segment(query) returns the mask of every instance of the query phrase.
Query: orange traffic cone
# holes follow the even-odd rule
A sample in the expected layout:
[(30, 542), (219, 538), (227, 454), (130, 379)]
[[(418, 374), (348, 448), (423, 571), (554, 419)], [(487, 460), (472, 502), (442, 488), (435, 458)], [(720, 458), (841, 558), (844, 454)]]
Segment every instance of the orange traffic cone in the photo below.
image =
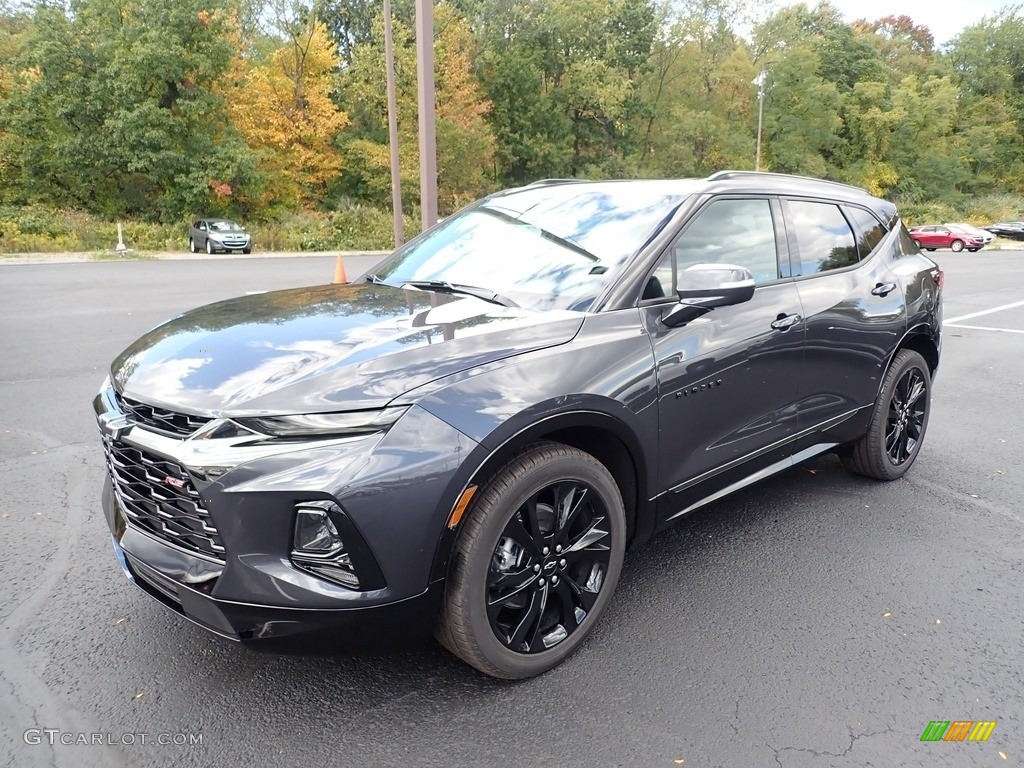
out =
[(334, 276), (333, 283), (347, 283), (347, 280), (343, 257), (340, 253), (336, 260), (335, 272)]

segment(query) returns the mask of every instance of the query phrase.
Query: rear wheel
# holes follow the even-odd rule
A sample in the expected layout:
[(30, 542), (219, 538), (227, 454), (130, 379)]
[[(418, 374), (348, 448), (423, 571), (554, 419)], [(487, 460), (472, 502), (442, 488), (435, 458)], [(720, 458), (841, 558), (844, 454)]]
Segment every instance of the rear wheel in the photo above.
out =
[(916, 239), (913, 240), (915, 246), (919, 248), (917, 249), (922, 249), (922, 245), (920, 241)]
[(936, 248), (934, 247), (928, 247), (926, 250), (930, 252), (932, 252), (936, 250)]
[(196, 253), (197, 249), (193, 238), (190, 237), (188, 243), (189, 247), (189, 251), (192, 253)]
[(959, 252), (963, 250), (965, 246), (964, 242), (960, 240), (953, 240), (950, 246), (953, 252)]
[(455, 548), (436, 635), (439, 641), (458, 657), (490, 676), (506, 679), (528, 678), (549, 670), (572, 654), (592, 630), (608, 603), (618, 581), (624, 553), (626, 531), (624, 509), (619, 489), (605, 466), (584, 451), (556, 443), (539, 443), (514, 456), (478, 493)]
[(929, 369), (923, 357), (915, 351), (905, 349), (898, 352), (885, 378), (873, 411), (867, 434), (840, 455), (845, 466), (855, 473), (881, 480), (895, 480), (905, 474), (914, 462), (921, 448), (928, 423), (931, 385)]
[(970, 252), (976, 252), (980, 249), (976, 248), (968, 248), (967, 250)]

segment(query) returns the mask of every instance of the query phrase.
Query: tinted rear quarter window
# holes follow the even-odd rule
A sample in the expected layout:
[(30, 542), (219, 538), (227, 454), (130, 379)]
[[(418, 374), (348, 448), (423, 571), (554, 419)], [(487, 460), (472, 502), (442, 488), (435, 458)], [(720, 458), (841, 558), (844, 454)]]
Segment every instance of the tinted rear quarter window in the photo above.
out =
[(800, 274), (806, 276), (851, 266), (858, 262), (859, 257), (853, 231), (837, 204), (806, 201), (786, 200), (784, 204), (787, 226), (795, 237), (800, 265)]
[(860, 258), (864, 259), (874, 250), (886, 235), (886, 230), (878, 220), (869, 212), (859, 208), (845, 207), (844, 209), (855, 233)]

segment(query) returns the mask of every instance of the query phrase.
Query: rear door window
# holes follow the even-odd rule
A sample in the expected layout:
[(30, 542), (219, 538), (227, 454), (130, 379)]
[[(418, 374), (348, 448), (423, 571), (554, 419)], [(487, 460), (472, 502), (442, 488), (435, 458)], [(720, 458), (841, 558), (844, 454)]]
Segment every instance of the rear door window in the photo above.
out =
[(837, 204), (796, 200), (783, 200), (787, 226), (795, 243), (800, 276), (808, 276), (855, 265), (859, 260), (858, 248), (851, 227)]

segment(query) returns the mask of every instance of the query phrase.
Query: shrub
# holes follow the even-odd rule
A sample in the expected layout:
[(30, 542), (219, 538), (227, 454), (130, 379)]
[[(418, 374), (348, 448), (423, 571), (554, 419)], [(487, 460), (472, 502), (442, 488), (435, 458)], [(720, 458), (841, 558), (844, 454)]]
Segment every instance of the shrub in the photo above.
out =
[[(390, 211), (359, 204), (344, 203), (335, 212), (285, 212), (270, 220), (246, 222), (257, 250), (268, 251), (388, 250), (393, 247), (392, 216)], [(80, 211), (55, 210), (37, 207), (0, 207), (0, 253), (95, 251), (113, 250), (117, 244), (117, 224)], [(134, 251), (185, 251), (187, 244), (187, 221), (176, 224), (161, 224), (136, 220), (123, 222), (124, 243)], [(419, 232), (418, 211), (411, 211), (404, 219), (406, 239)]]

